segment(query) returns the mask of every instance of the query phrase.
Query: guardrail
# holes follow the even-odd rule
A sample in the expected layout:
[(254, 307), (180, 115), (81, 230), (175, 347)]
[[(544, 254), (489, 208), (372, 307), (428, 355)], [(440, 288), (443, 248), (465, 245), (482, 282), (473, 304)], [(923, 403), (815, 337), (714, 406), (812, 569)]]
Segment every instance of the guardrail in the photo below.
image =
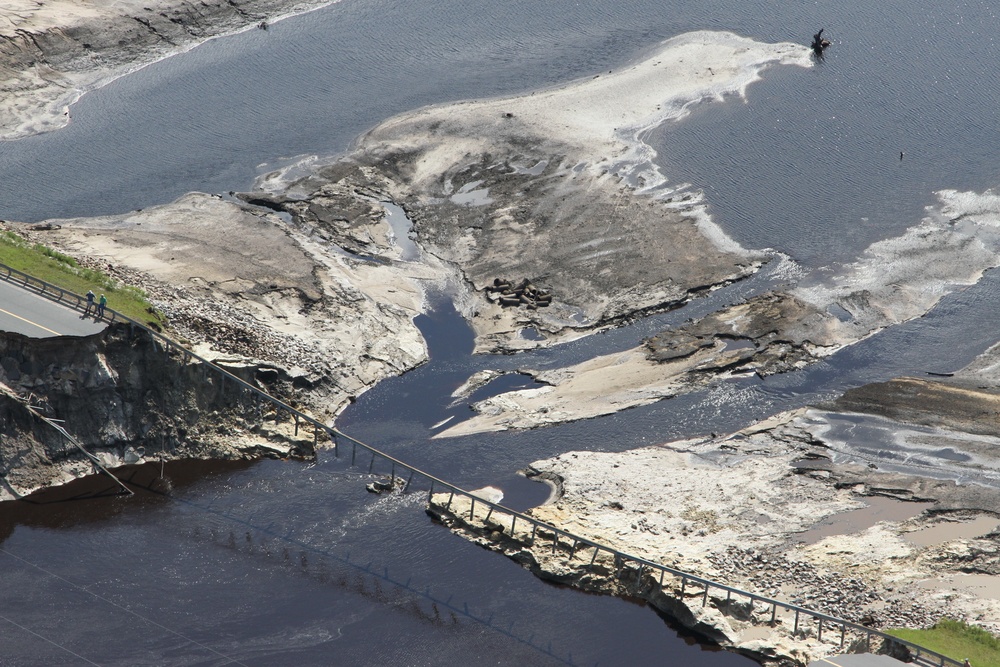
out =
[[(84, 297), (47, 282), (34, 277), (4, 264), (0, 263), (0, 280), (7, 282), (17, 282), (20, 287), (36, 292), (45, 297), (78, 310), (87, 302)], [(107, 320), (110, 322), (125, 317), (110, 308), (106, 308)]]
[[(817, 626), (817, 640), (822, 643), (824, 627), (840, 629), (839, 645), (843, 648), (848, 630), (866, 638), (866, 646), (870, 648), (873, 637), (905, 647), (924, 665), (963, 667), (963, 663), (917, 644), (859, 624), (790, 603), (759, 595), (632, 555), (569, 532), (483, 498), (421, 470), (318, 421), (144, 325), (107, 307), (110, 322), (122, 322), (149, 335), (154, 345), (159, 344), (168, 355), (172, 351), (183, 355), (184, 364), (194, 359), (219, 377), (221, 392), (227, 380), (236, 389), (249, 392), (274, 407), (276, 422), (283, 411), (294, 418), (296, 436), (302, 423), (312, 427), (314, 449), (318, 443), (320, 433), (324, 433), (330, 440), (335, 457), (340, 458), (344, 444), (350, 445), (351, 466), (358, 466), (358, 450), (369, 457), (368, 472), (374, 474), (376, 462), (389, 467), (390, 488), (397, 489), (397, 481), (408, 475), (400, 490), (407, 492), (415, 481), (429, 483), (428, 506), (435, 506), (433, 498), (436, 490), (450, 495), (443, 507), (448, 512), (456, 494), (470, 501), (469, 522), (474, 521), (477, 503), (487, 510), (483, 522), (496, 515), (510, 517), (510, 536), (515, 539), (517, 522), (531, 526), (529, 545), (533, 546), (539, 533), (551, 533), (553, 554), (565, 543), (569, 545), (568, 558), (573, 559), (577, 552), (593, 549), (588, 567), (592, 567), (602, 552), (614, 558), (616, 577), (621, 578), (626, 575), (626, 565), (633, 564), (636, 568), (634, 594), (638, 595), (646, 585), (655, 585), (661, 593), (675, 596), (662, 585), (667, 574), (680, 581), (680, 599), (686, 599), (688, 584), (703, 587), (702, 606), (707, 605), (711, 589), (726, 592), (727, 605), (735, 597), (748, 599), (751, 607), (759, 602), (771, 608), (771, 624), (777, 623), (778, 610), (793, 615), (792, 634), (797, 635), (807, 632), (801, 618), (813, 619)], [(25, 287), (76, 309), (86, 302), (82, 297), (0, 263), (0, 280), (10, 281), (13, 276)], [(651, 577), (645, 584), (643, 575), (647, 573), (660, 573)]]

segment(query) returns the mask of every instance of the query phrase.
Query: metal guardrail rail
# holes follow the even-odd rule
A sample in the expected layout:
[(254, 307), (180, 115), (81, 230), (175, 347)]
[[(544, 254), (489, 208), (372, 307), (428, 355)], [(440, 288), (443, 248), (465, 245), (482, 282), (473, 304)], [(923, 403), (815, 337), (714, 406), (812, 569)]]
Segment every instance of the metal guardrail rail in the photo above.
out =
[[(57, 302), (62, 303), (77, 310), (86, 302), (85, 298), (70, 291), (34, 277), (4, 264), (0, 263), (0, 276), (0, 280), (13, 283), (17, 282), (20, 287), (36, 292), (45, 297)], [(109, 314), (107, 319), (110, 323), (116, 319), (129, 319), (107, 307), (104, 311)]]
[[(917, 663), (941, 667), (964, 667), (962, 662), (917, 644), (851, 621), (726, 585), (713, 580), (632, 555), (569, 532), (483, 498), (421, 470), (318, 421), (144, 325), (107, 307), (108, 322), (122, 322), (149, 335), (155, 347), (158, 343), (168, 355), (172, 351), (181, 354), (185, 363), (195, 360), (220, 378), (220, 392), (228, 381), (235, 389), (248, 392), (275, 407), (277, 422), (283, 410), (294, 419), (296, 436), (301, 424), (312, 426), (314, 447), (318, 444), (320, 432), (329, 438), (336, 458), (340, 458), (342, 447), (350, 446), (351, 466), (358, 465), (358, 450), (369, 456), (368, 472), (374, 474), (376, 462), (389, 467), (392, 483), (390, 488), (396, 488), (396, 480), (408, 475), (401, 491), (408, 491), (415, 480), (429, 483), (428, 504), (433, 505), (435, 491), (450, 494), (444, 509), (449, 511), (454, 496), (459, 495), (470, 500), (469, 520), (474, 521), (477, 503), (487, 510), (484, 522), (494, 515), (510, 517), (512, 538), (517, 521), (531, 526), (531, 547), (540, 532), (551, 534), (553, 553), (564, 544), (569, 545), (568, 558), (572, 559), (580, 551), (593, 550), (588, 566), (593, 566), (599, 554), (606, 553), (614, 559), (617, 576), (622, 577), (629, 563), (637, 568), (635, 594), (641, 593), (645, 574), (652, 574), (649, 581), (665, 594), (673, 596), (663, 585), (666, 574), (681, 581), (681, 599), (686, 595), (689, 583), (702, 588), (702, 606), (706, 605), (712, 589), (725, 593), (727, 602), (735, 597), (747, 599), (752, 606), (759, 603), (771, 608), (771, 624), (776, 623), (779, 610), (794, 617), (792, 633), (797, 635), (806, 631), (802, 618), (811, 619), (817, 625), (817, 640), (822, 642), (824, 628), (839, 629), (839, 644), (843, 648), (848, 630), (865, 639), (868, 648), (875, 637), (907, 648)], [(0, 280), (15, 282), (44, 296), (78, 310), (87, 302), (80, 296), (0, 263)]]

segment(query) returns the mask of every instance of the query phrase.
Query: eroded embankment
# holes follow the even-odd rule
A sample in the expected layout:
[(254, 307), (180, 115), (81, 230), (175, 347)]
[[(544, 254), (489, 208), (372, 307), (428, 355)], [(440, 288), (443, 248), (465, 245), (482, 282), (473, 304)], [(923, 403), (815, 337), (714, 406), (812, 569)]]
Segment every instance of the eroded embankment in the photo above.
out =
[(78, 258), (86, 265), (106, 271), (122, 283), (142, 287), (156, 307), (169, 318), (171, 334), (208, 359), (270, 364), (296, 376), (297, 399), (323, 418), (333, 416), (352, 399), (383, 378), (406, 371), (427, 359), (425, 345), (412, 319), (424, 308), (425, 290), (446, 282), (449, 273), (433, 263), (401, 262), (379, 202), (358, 199), (351, 208), (343, 207), (336, 212), (351, 234), (332, 237), (324, 223), (290, 226), (271, 211), (193, 192), (168, 205), (100, 218), (62, 220), (36, 228), (9, 225), (29, 238)]
[[(0, 333), (0, 500), (14, 499), (46, 486), (56, 485), (93, 472), (92, 465), (82, 452), (36, 414), (56, 420), (92, 454), (96, 454), (108, 468), (135, 460), (136, 455), (157, 460), (192, 458), (238, 459), (242, 458), (304, 456), (312, 453), (312, 438), (294, 438), (292, 431), (261, 407), (249, 393), (226, 389), (218, 376), (176, 352), (166, 352), (144, 335), (132, 336), (127, 325), (110, 325), (106, 331), (89, 337), (33, 339), (16, 334)], [(231, 369), (248, 382), (285, 394), (293, 383), (279, 369), (247, 366)]]
[[(589, 360), (581, 364), (542, 371), (521, 368), (548, 386), (494, 397), (475, 406), (478, 415), (441, 433), (440, 437), (511, 428), (525, 428), (597, 416), (682, 393), (740, 372), (767, 375), (798, 369), (892, 326), (923, 316), (949, 294), (979, 281), (985, 272), (1000, 265), (1000, 198), (993, 192), (980, 193), (941, 191), (938, 205), (928, 208), (926, 218), (899, 236), (874, 243), (854, 262), (843, 266), (825, 267), (810, 274), (793, 270), (795, 284), (753, 297), (649, 338), (644, 344), (626, 352)], [(995, 386), (998, 364), (983, 363), (976, 381)]]
[(172, 54), (188, 49), (213, 37), (234, 32), (284, 14), (303, 11), (329, 3), (291, 0), (201, 0), (198, 4), (171, 0), (119, 0), (108, 2), (6, 0), (0, 8), (0, 138), (11, 138), (59, 128), (68, 121), (67, 107), (83, 93), (117, 77)]

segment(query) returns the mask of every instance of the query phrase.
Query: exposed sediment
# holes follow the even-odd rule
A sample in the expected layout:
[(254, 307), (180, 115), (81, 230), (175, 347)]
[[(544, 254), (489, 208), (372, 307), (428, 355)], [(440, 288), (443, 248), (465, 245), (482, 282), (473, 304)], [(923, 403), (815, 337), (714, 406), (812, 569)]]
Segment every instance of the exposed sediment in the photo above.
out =
[[(528, 512), (532, 517), (584, 538), (753, 593), (783, 600), (877, 629), (926, 626), (950, 616), (1000, 633), (1000, 390), (996, 373), (999, 345), (952, 377), (936, 379), (902, 378), (853, 389), (819, 409), (805, 409), (773, 418), (728, 436), (681, 441), (615, 454), (571, 452), (533, 464), (526, 474), (557, 480), (555, 499)], [(623, 574), (605, 553), (598, 568), (589, 567), (590, 549), (575, 555), (569, 545), (553, 549), (550, 533), (534, 544), (527, 534), (511, 534), (509, 522), (496, 515), (469, 521), (469, 503), (460, 501), (447, 512), (441, 497), (430, 511), (453, 529), (484, 546), (506, 554), (542, 576), (593, 591), (642, 598), (713, 641), (767, 663), (802, 665), (840, 650), (837, 633), (820, 643), (815, 627), (792, 637), (789, 617), (772, 626), (767, 605), (733, 604), (724, 594), (686, 593), (669, 579), (665, 595), (653, 582), (640, 583), (635, 568)], [(848, 636), (848, 650), (867, 649), (859, 637)], [(874, 510), (875, 499), (892, 507), (884, 513)], [(894, 455), (879, 456), (882, 447)]]
[[(900, 236), (875, 243), (854, 263), (796, 276), (797, 283), (782, 290), (762, 294), (649, 338), (643, 345), (629, 351), (574, 366), (540, 372), (529, 368), (521, 369), (548, 385), (543, 388), (508, 393), (473, 406), (479, 414), (438, 434), (442, 437), (511, 428), (530, 428), (563, 421), (593, 417), (666, 398), (742, 372), (766, 375), (798, 369), (886, 328), (924, 315), (949, 293), (977, 282), (987, 270), (1000, 266), (1000, 198), (995, 193), (940, 192), (938, 205), (928, 208), (926, 217)], [(981, 370), (978, 379), (995, 385), (995, 366)], [(557, 409), (541, 410), (547, 403)]]
[(348, 402), (381, 379), (404, 372), (427, 359), (425, 345), (412, 320), (425, 306), (425, 290), (444, 284), (447, 274), (432, 263), (400, 262), (380, 205), (370, 201), (342, 213), (367, 240), (363, 255), (340, 250), (352, 244), (347, 238), (333, 238), (319, 227), (290, 227), (271, 211), (194, 192), (169, 205), (102, 218), (61, 220), (28, 234), (31, 238), (85, 259), (130, 284), (141, 286), (169, 319), (173, 333), (206, 358), (276, 365), (297, 378), (298, 399), (324, 418), (331, 418)]
[[(616, 454), (573, 452), (533, 464), (527, 474), (558, 480), (556, 499), (527, 513), (570, 534), (763, 596), (789, 602), (877, 629), (927, 626), (947, 615), (1000, 631), (1000, 568), (1000, 517), (997, 490), (882, 472), (864, 465), (835, 464), (825, 443), (807, 426), (817, 417), (803, 410), (723, 438), (682, 441)], [(691, 585), (684, 594), (681, 582), (668, 580), (664, 591), (634, 565), (625, 573), (605, 551), (591, 564), (594, 550), (565, 543), (553, 547), (553, 534), (540, 530), (532, 541), (530, 525), (511, 526), (510, 517), (482, 510), (470, 521), (470, 502), (456, 497), (447, 511), (447, 494), (440, 495), (429, 511), (451, 528), (486, 547), (500, 551), (545, 578), (596, 592), (642, 598), (703, 636), (768, 664), (800, 665), (841, 651), (838, 632), (829, 632), (821, 643), (815, 623), (795, 635), (792, 615), (780, 616), (773, 627), (770, 605), (733, 601), (720, 589), (703, 599), (704, 588)], [(827, 531), (815, 530), (852, 511), (860, 513), (872, 496), (919, 501), (903, 518), (858, 523)], [(865, 637), (848, 633), (847, 642), (862, 645)]]
[[(349, 220), (367, 239), (364, 255), (341, 251), (320, 228), (289, 228), (274, 212), (209, 195), (189, 194), (170, 205), (95, 219), (63, 220), (34, 227), (10, 225), (33, 240), (55, 246), (126, 283), (142, 287), (169, 319), (172, 335), (194, 351), (321, 420), (330, 422), (341, 408), (379, 380), (408, 370), (426, 359), (426, 347), (412, 320), (425, 307), (425, 290), (442, 286), (447, 274), (431, 263), (396, 262), (399, 252), (377, 200), (353, 207)], [(109, 467), (122, 462), (124, 449), (145, 447), (147, 454), (172, 458), (225, 458), (292, 454), (282, 424), (273, 427), (266, 414), (234, 412), (222, 397), (206, 400), (188, 398), (218, 393), (215, 384), (192, 370), (167, 372), (138, 360), (120, 360), (107, 395), (83, 390), (94, 376), (92, 359), (75, 362), (58, 355), (81, 347), (100, 357), (99, 343), (60, 338), (38, 342), (37, 362), (14, 355), (3, 359), (0, 382), (15, 414), (27, 403), (42, 401), (48, 417), (57, 418), (91, 452), (106, 458)], [(35, 427), (22, 431), (20, 419), (7, 435), (25, 451), (39, 452), (27, 458), (14, 451), (0, 452), (11, 497), (91, 471), (88, 463), (55, 434)], [(109, 405), (128, 405), (120, 424), (111, 419), (104, 431), (93, 422)], [(118, 383), (119, 376), (154, 384), (163, 394), (161, 403), (152, 399), (160, 394)], [(131, 391), (145, 397), (134, 405), (119, 397)], [(48, 398), (79, 390), (74, 403)], [(155, 384), (161, 374), (171, 382)]]

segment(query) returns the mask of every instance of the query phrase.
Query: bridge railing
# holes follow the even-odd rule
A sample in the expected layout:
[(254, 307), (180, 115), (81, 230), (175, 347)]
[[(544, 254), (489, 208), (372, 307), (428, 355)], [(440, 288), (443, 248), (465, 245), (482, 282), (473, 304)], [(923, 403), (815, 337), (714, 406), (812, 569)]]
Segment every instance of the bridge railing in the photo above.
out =
[[(601, 552), (615, 559), (617, 577), (623, 577), (627, 564), (637, 568), (635, 594), (642, 591), (645, 573), (651, 574), (650, 580), (664, 595), (674, 595), (662, 585), (667, 574), (680, 582), (680, 596), (683, 600), (690, 586), (701, 587), (702, 606), (707, 605), (711, 591), (725, 592), (727, 601), (743, 597), (752, 605), (761, 604), (771, 608), (771, 623), (776, 624), (778, 611), (793, 616), (792, 633), (797, 635), (806, 631), (804, 620), (816, 623), (818, 641), (822, 642), (824, 630), (839, 630), (839, 643), (843, 648), (848, 630), (867, 639), (867, 647), (876, 638), (906, 647), (920, 663), (928, 665), (962, 667), (963, 663), (917, 644), (848, 620), (740, 589), (630, 554), (567, 531), (483, 498), (415, 467), (326, 425), (139, 322), (106, 307), (110, 321), (122, 322), (149, 335), (154, 345), (160, 345), (166, 353), (172, 351), (182, 355), (185, 363), (195, 359), (220, 379), (220, 392), (228, 381), (236, 389), (247, 392), (274, 407), (277, 421), (283, 411), (294, 420), (296, 436), (301, 426), (311, 426), (315, 448), (322, 432), (329, 440), (336, 458), (346, 457), (349, 446), (352, 466), (359, 466), (358, 452), (368, 459), (368, 472), (375, 474), (377, 462), (380, 475), (388, 466), (392, 489), (406, 476), (401, 490), (408, 491), (415, 481), (428, 485), (428, 505), (435, 506), (434, 492), (450, 494), (443, 508), (448, 512), (455, 496), (462, 496), (470, 502), (468, 522), (475, 521), (477, 505), (485, 512), (484, 522), (494, 516), (511, 518), (510, 537), (514, 538), (518, 521), (530, 527), (530, 543), (533, 547), (538, 534), (551, 534), (553, 553), (564, 544), (569, 546), (568, 558), (572, 559), (578, 552), (593, 550), (588, 567), (592, 568)], [(14, 282), (51, 299), (79, 309), (85, 300), (78, 295), (30, 276), (0, 263), (0, 279)]]
[(822, 642), (826, 628), (828, 638), (833, 630), (834, 638), (839, 634), (839, 643), (842, 648), (848, 631), (866, 639), (866, 646), (871, 647), (873, 639), (878, 638), (907, 648), (915, 659), (923, 664), (962, 667), (963, 663), (920, 645), (854, 622), (804, 607), (747, 591), (624, 552), (592, 540), (574, 534), (482, 498), (448, 484), (436, 480), (435, 484), (450, 494), (448, 500), (438, 506), (449, 512), (455, 494), (470, 499), (469, 515), (457, 517), (472, 523), (475, 519), (477, 504), (485, 514), (481, 519), (484, 524), (492, 518), (495, 526), (499, 526), (507, 533), (507, 518), (511, 521), (509, 537), (517, 540), (516, 527), (519, 521), (530, 527), (530, 536), (523, 540), (534, 547), (537, 535), (546, 535), (551, 540), (552, 552), (568, 547), (568, 559), (572, 559), (581, 552), (589, 552), (589, 563), (583, 567), (592, 568), (601, 552), (614, 560), (616, 577), (622, 578), (630, 564), (635, 573), (633, 594), (637, 595), (648, 587), (654, 587), (658, 591), (676, 598), (673, 593), (664, 587), (664, 579), (668, 575), (680, 583), (680, 598), (684, 599), (694, 587), (700, 589), (702, 607), (708, 604), (709, 596), (725, 594), (727, 603), (741, 597), (752, 605), (761, 604), (771, 609), (771, 624), (776, 623), (778, 611), (793, 616), (792, 635), (798, 635), (806, 630), (805, 621), (815, 622), (817, 640)]

